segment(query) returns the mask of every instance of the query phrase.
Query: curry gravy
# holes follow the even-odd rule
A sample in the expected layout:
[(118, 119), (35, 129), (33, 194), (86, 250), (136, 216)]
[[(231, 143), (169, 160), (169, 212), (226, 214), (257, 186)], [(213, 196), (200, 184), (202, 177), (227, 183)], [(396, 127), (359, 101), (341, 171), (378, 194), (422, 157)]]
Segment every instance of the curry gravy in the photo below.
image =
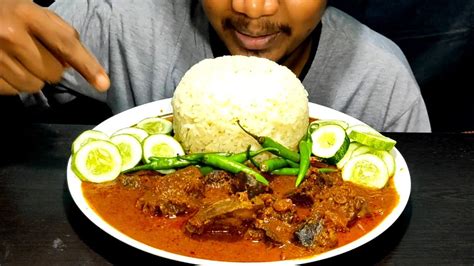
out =
[[(272, 261), (308, 257), (328, 250), (321, 248), (310, 249), (294, 244), (274, 245), (261, 241), (253, 241), (242, 239), (223, 240), (191, 237), (184, 232), (184, 225), (191, 215), (178, 216), (174, 218), (146, 214), (136, 206), (136, 202), (143, 195), (140, 190), (126, 188), (116, 181), (106, 184), (98, 184), (83, 182), (82, 186), (83, 194), (92, 209), (109, 224), (129, 237), (155, 248), (182, 255), (198, 258), (213, 260), (241, 262), (255, 262)], [(367, 204), (372, 216), (358, 219), (346, 232), (337, 232), (338, 247), (354, 241), (373, 229), (391, 212), (398, 202), (399, 198), (391, 178), (388, 185), (380, 190), (373, 190), (349, 184), (357, 193), (367, 199)], [(275, 195), (283, 195), (294, 187), (295, 177), (289, 176), (275, 176), (270, 183)], [(308, 213), (308, 209), (297, 207), (300, 214)]]

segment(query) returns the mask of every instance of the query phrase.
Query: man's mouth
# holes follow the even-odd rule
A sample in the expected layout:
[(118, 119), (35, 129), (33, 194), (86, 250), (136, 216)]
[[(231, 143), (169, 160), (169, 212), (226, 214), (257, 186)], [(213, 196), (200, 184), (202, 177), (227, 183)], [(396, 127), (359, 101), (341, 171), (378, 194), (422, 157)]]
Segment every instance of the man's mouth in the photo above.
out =
[(262, 35), (263, 34), (255, 35), (248, 35), (234, 29), (233, 31), (235, 37), (238, 41), (241, 46), (247, 50), (263, 50), (268, 49), (279, 34), (278, 32), (270, 34), (266, 34)]
[(276, 43), (276, 39), (281, 35), (291, 36), (291, 29), (288, 25), (276, 23), (268, 20), (260, 20), (256, 22), (251, 21), (242, 16), (236, 16), (238, 17), (227, 18), (223, 20), (222, 25), (223, 29), (231, 33), (239, 46), (248, 51), (254, 51), (256, 52), (266, 50), (272, 47)]

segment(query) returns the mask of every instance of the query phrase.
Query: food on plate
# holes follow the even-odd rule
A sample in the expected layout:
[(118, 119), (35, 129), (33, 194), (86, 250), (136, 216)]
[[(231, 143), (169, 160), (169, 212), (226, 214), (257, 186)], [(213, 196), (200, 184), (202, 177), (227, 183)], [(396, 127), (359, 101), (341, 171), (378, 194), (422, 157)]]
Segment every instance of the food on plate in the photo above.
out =
[(108, 140), (109, 138), (110, 137), (106, 134), (100, 131), (94, 130), (87, 130), (83, 132), (73, 141), (71, 148), (71, 150), (73, 154), (77, 152), (83, 145), (93, 140)]
[[(344, 164), (339, 166), (330, 160), (331, 156), (318, 156), (312, 153), (314, 142), (326, 140), (330, 143), (337, 138), (346, 139), (348, 133), (337, 123), (322, 123), (316, 127), (313, 123), (321, 120), (316, 120), (307, 127), (309, 136), (316, 135), (311, 142), (307, 136), (302, 138), (300, 143), (310, 144), (307, 169), (303, 179), (298, 182), (301, 165), (301, 148), (284, 157), (278, 156), (280, 142), (275, 146), (265, 144), (259, 149), (251, 151), (249, 147), (237, 153), (222, 152), (186, 153), (177, 145), (167, 156), (143, 155), (149, 160), (141, 163), (112, 179), (105, 179), (107, 185), (93, 183), (101, 180), (81, 177), (84, 181), (82, 187), (85, 198), (93, 209), (107, 222), (132, 238), (157, 248), (183, 255), (214, 260), (235, 261), (270, 261), (308, 257), (338, 247), (355, 240), (371, 230), (387, 216), (398, 202), (398, 195), (388, 173), (389, 165), (395, 167), (392, 154), (353, 141), (349, 144), (355, 150), (361, 147), (359, 155), (347, 148), (343, 157), (349, 156)], [(160, 134), (150, 135), (150, 139), (167, 139), (147, 144), (149, 150), (161, 150), (160, 145), (171, 146), (180, 144), (172, 135)], [(275, 156), (254, 165), (250, 159), (263, 152), (272, 152)], [(272, 139), (264, 136), (257, 136), (242, 127), (242, 131), (263, 144)], [(344, 131), (343, 137), (325, 127), (334, 126)], [(381, 171), (375, 173), (368, 165), (374, 161)], [(80, 147), (79, 152), (92, 146), (98, 141), (92, 141)], [(239, 251), (250, 247), (251, 251), (244, 254)], [(391, 160), (381, 159), (388, 154)], [(326, 150), (315, 154), (327, 154)], [(218, 248), (219, 252), (210, 252)]]
[(116, 145), (119, 150), (120, 154), (122, 158), (122, 165), (121, 170), (122, 172), (128, 170), (132, 168), (138, 164), (142, 158), (143, 151), (142, 149), (142, 145), (139, 139), (137, 139), (134, 135), (126, 134), (116, 134), (110, 137), (111, 142)]
[(143, 153), (142, 158), (144, 163), (150, 163), (150, 157), (174, 157), (180, 155), (184, 155), (184, 151), (180, 143), (176, 139), (171, 136), (164, 134), (153, 134), (144, 139), (142, 143), (143, 149)]
[[(396, 169), (393, 148), (396, 142), (366, 125), (352, 125), (340, 120), (309, 118), (306, 92), (296, 77), (286, 69), (264, 59), (235, 56), (206, 60), (191, 68), (180, 83), (172, 100), (173, 112), (165, 117), (149, 117), (112, 133), (110, 138), (95, 132), (79, 136), (72, 157), (72, 170), (81, 178), (83, 195), (92, 209), (113, 227), (134, 239), (156, 248), (182, 255), (219, 261), (250, 262), (272, 261), (304, 258), (322, 253), (356, 240), (376, 227), (397, 206), (398, 196), (392, 178)], [(131, 136), (135, 128), (147, 131), (140, 141)], [(131, 149), (132, 144), (131, 138), (141, 143), (141, 149)], [(101, 135), (104, 139), (94, 139), (94, 134)], [(122, 161), (129, 162), (125, 168)]]
[(137, 128), (145, 130), (148, 134), (169, 134), (172, 130), (172, 122), (164, 118), (158, 117), (150, 117), (142, 120), (138, 122), (135, 126), (135, 128)]
[(118, 147), (108, 140), (91, 140), (80, 148), (77, 152), (72, 155), (71, 164), (72, 171), (82, 180), (97, 183), (101, 183), (111, 181), (117, 178), (121, 171), (122, 167), (122, 157)]
[(308, 102), (307, 93), (299, 79), (287, 68), (267, 59), (255, 57), (237, 56), (225, 56), (219, 58), (203, 60), (189, 69), (178, 85), (172, 98), (173, 114), (173, 126), (176, 139), (182, 144), (185, 151), (193, 153), (218, 151), (227, 152), (239, 152), (246, 149), (249, 144), (255, 149), (261, 147), (254, 139), (241, 130), (237, 124), (237, 120), (249, 131), (258, 135), (270, 137), (296, 152), (300, 140), (306, 132), (308, 124)]
[(131, 135), (138, 139), (141, 142), (149, 135), (148, 132), (143, 129), (135, 127), (125, 127), (127, 128), (123, 128), (115, 132), (114, 132), (112, 136), (116, 135), (125, 134)]
[(338, 125), (334, 124), (330, 124), (326, 125), (321, 125), (311, 133), (312, 147), (312, 153), (320, 158), (324, 158), (328, 163), (335, 164), (339, 162), (344, 156), (349, 146), (350, 140), (344, 128)]
[(371, 188), (379, 189), (385, 186), (389, 178), (387, 167), (384, 161), (379, 157), (373, 154), (367, 153), (351, 158), (345, 165), (342, 170), (342, 176), (343, 180), (348, 181), (364, 186)]

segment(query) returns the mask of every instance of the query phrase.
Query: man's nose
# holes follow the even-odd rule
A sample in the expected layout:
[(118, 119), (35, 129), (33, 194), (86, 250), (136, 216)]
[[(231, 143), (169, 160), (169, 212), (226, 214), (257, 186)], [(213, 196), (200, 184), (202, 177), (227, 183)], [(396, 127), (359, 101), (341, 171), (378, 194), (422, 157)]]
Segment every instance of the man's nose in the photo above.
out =
[(250, 18), (258, 18), (264, 16), (270, 16), (276, 13), (279, 7), (279, 0), (232, 0), (232, 7), (234, 11), (245, 15)]

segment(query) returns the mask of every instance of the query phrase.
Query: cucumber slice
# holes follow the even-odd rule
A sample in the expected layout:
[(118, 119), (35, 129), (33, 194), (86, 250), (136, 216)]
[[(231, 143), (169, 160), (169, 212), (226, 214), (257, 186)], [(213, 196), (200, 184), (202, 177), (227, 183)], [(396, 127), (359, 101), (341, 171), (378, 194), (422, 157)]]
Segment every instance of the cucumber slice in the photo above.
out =
[(138, 139), (141, 143), (149, 134), (145, 130), (140, 128), (134, 127), (129, 127), (118, 130), (111, 135), (113, 136), (122, 134), (126, 134), (131, 135)]
[(91, 141), (96, 140), (108, 140), (109, 136), (106, 134), (100, 131), (96, 130), (87, 130), (83, 132), (73, 141), (71, 149), (72, 154), (76, 153), (81, 147)]
[(141, 142), (134, 136), (126, 134), (122, 134), (118, 135), (115, 135), (110, 138), (110, 141), (117, 146), (120, 152), (122, 159), (122, 163), (121, 170), (122, 172), (131, 168), (137, 165), (140, 161), (142, 157), (142, 149)]
[(345, 154), (349, 146), (350, 141), (346, 133), (345, 129), (338, 125), (325, 125), (319, 127), (311, 134), (312, 144), (312, 153), (316, 156), (325, 160), (330, 164), (335, 164), (341, 160)]
[(396, 165), (395, 158), (389, 152), (382, 150), (371, 150), (373, 151), (368, 152), (377, 156), (383, 160), (387, 167), (389, 177), (393, 176), (395, 173), (396, 169)]
[(145, 130), (148, 134), (152, 135), (153, 134), (167, 134), (171, 133), (172, 129), (172, 122), (166, 119), (159, 117), (149, 117), (151, 118), (146, 118), (142, 120), (136, 124), (136, 127)]
[(349, 145), (348, 149), (341, 160), (340, 161), (336, 163), (336, 165), (338, 169), (342, 169), (346, 162), (351, 158), (353, 151), (362, 146), (362, 145), (356, 142), (351, 142)]
[[(351, 159), (353, 157), (367, 153), (369, 153), (376, 150), (374, 150), (374, 149), (368, 146), (367, 146), (360, 144), (360, 146), (356, 149), (355, 149), (351, 155)], [(356, 143), (358, 142), (353, 142)]]
[(342, 176), (343, 180), (355, 183), (356, 184), (374, 189), (379, 189), (385, 186), (389, 178), (389, 174), (386, 165), (383, 160), (374, 154), (366, 153), (352, 158), (347, 161), (342, 170)]
[(382, 135), (382, 134), (378, 132), (378, 131), (367, 125), (359, 124), (357, 125), (353, 125), (346, 129), (347, 134), (350, 136), (350, 133), (355, 130), (356, 131), (366, 133), (371, 133), (377, 135)]
[(122, 159), (119, 149), (114, 144), (109, 141), (103, 140), (95, 140), (89, 142), (81, 147), (72, 157), (71, 168), (74, 173), (82, 180), (97, 183), (111, 181), (118, 177), (121, 171)]
[(377, 132), (378, 133), (368, 132), (364, 132), (357, 130), (352, 130), (349, 134), (349, 138), (352, 140), (375, 149), (382, 150), (390, 151), (395, 146), (396, 142), (396, 141), (390, 138), (384, 136)]
[(164, 134), (156, 134), (148, 136), (142, 143), (143, 153), (143, 157), (142, 159), (145, 164), (150, 162), (148, 158), (152, 156), (161, 157), (174, 157), (178, 155), (185, 155), (184, 151), (180, 143), (172, 137), (168, 135)]
[(314, 130), (321, 126), (328, 125), (338, 125), (345, 129), (348, 129), (349, 125), (347, 122), (340, 120), (317, 120), (312, 122), (311, 122), (309, 126), (309, 131), (310, 133), (314, 132)]

